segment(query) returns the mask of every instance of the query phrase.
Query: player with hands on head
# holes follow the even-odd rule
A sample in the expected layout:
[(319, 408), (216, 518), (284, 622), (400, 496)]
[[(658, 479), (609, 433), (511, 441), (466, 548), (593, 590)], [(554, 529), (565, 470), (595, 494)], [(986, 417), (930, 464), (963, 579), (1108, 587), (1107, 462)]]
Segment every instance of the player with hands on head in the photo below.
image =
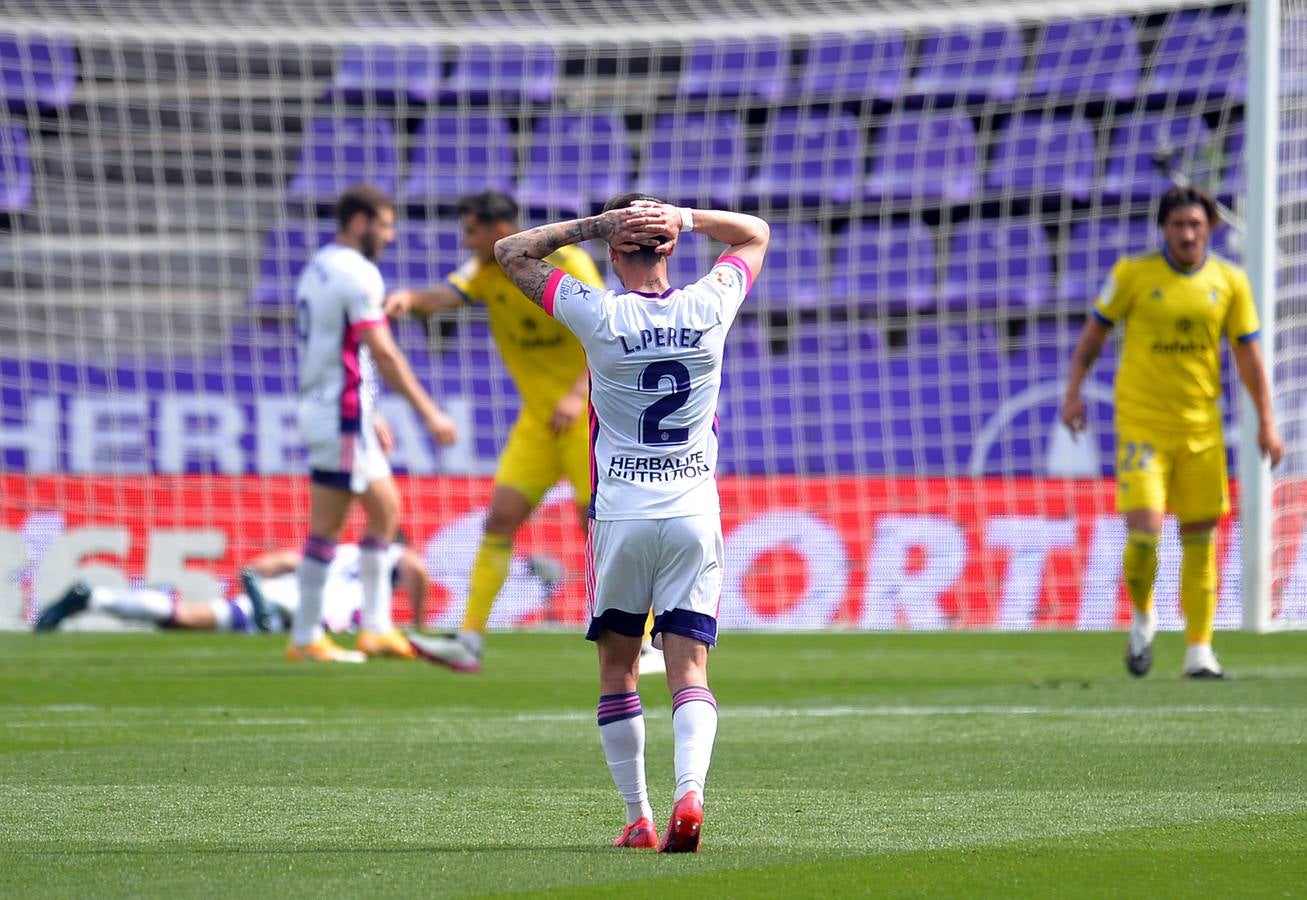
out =
[[(331, 662), (362, 662), (368, 656), (413, 657), (414, 650), (392, 621), (390, 574), (385, 559), (398, 527), (401, 500), (385, 454), (393, 439), (386, 424), (376, 416), (377, 373), (411, 404), (436, 443), (449, 446), (457, 437), (455, 426), (418, 381), (395, 342), (383, 311), (384, 283), (376, 263), (385, 247), (395, 239), (395, 206), (385, 194), (372, 186), (360, 185), (344, 191), (337, 204), (338, 231), (335, 240), (318, 250), (301, 276), (296, 293), (297, 326), (300, 340), (298, 424), (308, 450), (310, 473), (310, 529), (298, 570), (300, 600), (286, 653), (289, 659)], [(341, 649), (322, 629), (323, 589), (347, 515), (356, 502), (363, 508), (366, 519), (360, 546), (359, 575), (364, 596), (358, 652)]]
[[(589, 380), (582, 346), (570, 332), (530, 301), (506, 275), (494, 257), (495, 242), (518, 231), (518, 206), (512, 198), (500, 192), (490, 190), (461, 198), (457, 207), (464, 246), (472, 255), (442, 283), (429, 288), (396, 290), (387, 297), (384, 311), (393, 318), (410, 313), (427, 316), (471, 303), (484, 306), (495, 344), (523, 402), (500, 457), (480, 545), (472, 565), (465, 611), (457, 632), (451, 635), (415, 635), (410, 639), (425, 659), (463, 673), (479, 672), (492, 606), (508, 578), (515, 535), (547, 493), (560, 479), (567, 478), (574, 490), (580, 527), (586, 529), (590, 495), (588, 427), (585, 418)], [(559, 247), (549, 261), (580, 281), (601, 290), (603, 283), (591, 257), (578, 246)], [(649, 651), (641, 659), (649, 670), (661, 664), (661, 654)]]
[[(666, 852), (698, 852), (703, 816), (702, 798), (717, 726), (716, 699), (707, 684), (707, 656), (717, 637), (716, 615), (722, 582), (723, 541), (715, 474), (718, 452), (716, 416), (725, 339), (766, 254), (770, 231), (764, 220), (737, 212), (679, 209), (639, 193), (610, 199), (600, 215), (541, 227), (502, 238), (494, 248), (499, 264), (528, 297), (575, 334), (585, 349), (591, 375), (592, 521), (587, 548), (587, 586), (592, 617), (586, 637), (597, 644), (599, 663), (598, 725), (605, 758), (627, 810), (627, 826), (614, 844), (625, 847), (653, 847)], [(637, 687), (642, 630), (650, 610), (654, 614), (653, 640), (663, 645), (672, 709), (676, 784), (672, 814), (661, 843), (656, 839), (645, 776), (645, 725)], [(600, 292), (545, 261), (560, 248), (591, 239), (606, 241), (612, 266), (625, 290)], [(695, 230), (729, 246), (707, 273), (691, 285), (676, 289), (668, 281), (667, 261), (685, 230)]]
[(1153, 592), (1158, 563), (1157, 551), (1165, 513), (1171, 510), (1179, 520), (1182, 549), (1180, 599), (1186, 625), (1185, 678), (1222, 680), (1226, 676), (1211, 647), (1217, 598), (1215, 526), (1230, 509), (1226, 452), (1218, 401), (1221, 389), (1220, 338), (1227, 338), (1240, 379), (1251, 398), (1259, 420), (1259, 448), (1273, 467), (1285, 452), (1272, 409), (1270, 389), (1259, 346), (1260, 325), (1247, 276), (1241, 268), (1208, 252), (1210, 237), (1220, 221), (1216, 204), (1207, 194), (1192, 188), (1172, 188), (1161, 198), (1156, 219), (1164, 241), (1160, 251), (1118, 260), (1098, 297), (1075, 350), (1060, 418), (1075, 435), (1087, 427), (1081, 386), (1114, 326), (1125, 325), (1115, 389), (1117, 507), (1128, 527), (1122, 565), (1133, 612), (1125, 659), (1128, 672), (1140, 678), (1151, 669), (1156, 621)]

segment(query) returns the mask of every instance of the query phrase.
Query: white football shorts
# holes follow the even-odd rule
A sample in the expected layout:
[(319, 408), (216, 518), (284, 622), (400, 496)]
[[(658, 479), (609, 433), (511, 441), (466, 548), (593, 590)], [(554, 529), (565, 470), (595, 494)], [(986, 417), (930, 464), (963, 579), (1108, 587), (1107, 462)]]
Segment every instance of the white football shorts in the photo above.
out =
[(310, 477), (313, 482), (359, 494), (364, 493), (371, 482), (391, 476), (391, 469), (375, 432), (370, 413), (361, 417), (358, 433), (341, 433), (339, 412), (335, 408), (302, 403), (298, 410), (299, 433), (307, 446)]
[(656, 647), (662, 647), (661, 634), (668, 632), (702, 640), (712, 647), (717, 639), (717, 616), (723, 578), (724, 548), (720, 516), (716, 513), (663, 519), (591, 521), (587, 545), (587, 596), (592, 616), (586, 639), (595, 640), (606, 630), (633, 637), (643, 636), (648, 611), (654, 612), (653, 640)]

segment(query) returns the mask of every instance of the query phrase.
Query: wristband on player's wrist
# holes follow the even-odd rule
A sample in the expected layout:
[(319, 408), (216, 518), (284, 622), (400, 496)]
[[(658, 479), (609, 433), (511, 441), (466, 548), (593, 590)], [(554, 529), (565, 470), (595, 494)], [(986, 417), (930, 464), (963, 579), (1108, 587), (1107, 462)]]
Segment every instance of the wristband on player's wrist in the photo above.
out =
[(688, 207), (681, 207), (679, 210), (681, 225), (682, 232), (691, 232), (694, 230), (693, 209)]

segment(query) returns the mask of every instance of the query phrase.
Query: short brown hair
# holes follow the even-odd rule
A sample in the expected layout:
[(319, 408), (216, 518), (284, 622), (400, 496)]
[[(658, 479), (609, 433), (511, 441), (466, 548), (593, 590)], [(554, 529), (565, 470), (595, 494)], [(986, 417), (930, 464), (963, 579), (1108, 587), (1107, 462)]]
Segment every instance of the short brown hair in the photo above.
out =
[(1162, 196), (1159, 202), (1157, 216), (1157, 226), (1164, 226), (1169, 216), (1174, 210), (1188, 206), (1199, 206), (1204, 210), (1210, 226), (1214, 229), (1222, 220), (1216, 203), (1208, 193), (1195, 187), (1173, 187)]
[[(628, 207), (637, 201), (649, 201), (657, 203), (663, 203), (662, 199), (640, 192), (630, 192), (614, 196), (604, 203), (600, 214), (614, 210)], [(647, 266), (654, 266), (663, 255), (658, 254), (655, 247), (643, 246), (636, 250), (627, 252), (623, 252), (623, 256)]]
[(354, 216), (361, 212), (366, 214), (369, 220), (374, 219), (382, 209), (395, 209), (394, 201), (383, 191), (372, 184), (356, 184), (346, 189), (339, 197), (336, 204), (336, 215), (338, 227), (343, 230)]

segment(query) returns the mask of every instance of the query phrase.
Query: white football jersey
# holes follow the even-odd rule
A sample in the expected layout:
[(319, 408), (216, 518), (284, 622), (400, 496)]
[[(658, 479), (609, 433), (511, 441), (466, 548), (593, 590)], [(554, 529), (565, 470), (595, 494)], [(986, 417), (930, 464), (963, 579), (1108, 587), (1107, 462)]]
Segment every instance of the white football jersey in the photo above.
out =
[[(336, 554), (329, 566), (323, 591), (322, 620), (327, 630), (334, 632), (349, 631), (355, 624), (355, 616), (362, 610), (363, 594), (359, 573), (360, 551), (356, 544), (339, 544), (336, 549)], [(298, 576), (294, 571), (284, 575), (260, 580), (261, 589), (268, 602), (289, 618), (298, 609), (300, 598)], [(402, 545), (392, 544), (387, 551), (384, 564), (393, 574), (404, 551)]]
[(296, 292), (296, 310), (299, 341), (299, 391), (302, 410), (329, 411), (339, 419), (340, 433), (357, 433), (361, 421), (369, 414), (377, 393), (377, 376), (369, 353), (360, 336), (364, 330), (385, 323), (382, 305), (385, 284), (377, 266), (356, 250), (333, 242), (320, 248), (302, 273)]
[(751, 284), (751, 275), (746, 264), (735, 256), (722, 256), (705, 277), (688, 286), (656, 295), (634, 292), (601, 291), (559, 271), (548, 282), (543, 307), (576, 334), (586, 352), (590, 375), (590, 421), (592, 452), (592, 517), (601, 520), (667, 518), (720, 512), (715, 475), (718, 453), (716, 416), (725, 339)]

